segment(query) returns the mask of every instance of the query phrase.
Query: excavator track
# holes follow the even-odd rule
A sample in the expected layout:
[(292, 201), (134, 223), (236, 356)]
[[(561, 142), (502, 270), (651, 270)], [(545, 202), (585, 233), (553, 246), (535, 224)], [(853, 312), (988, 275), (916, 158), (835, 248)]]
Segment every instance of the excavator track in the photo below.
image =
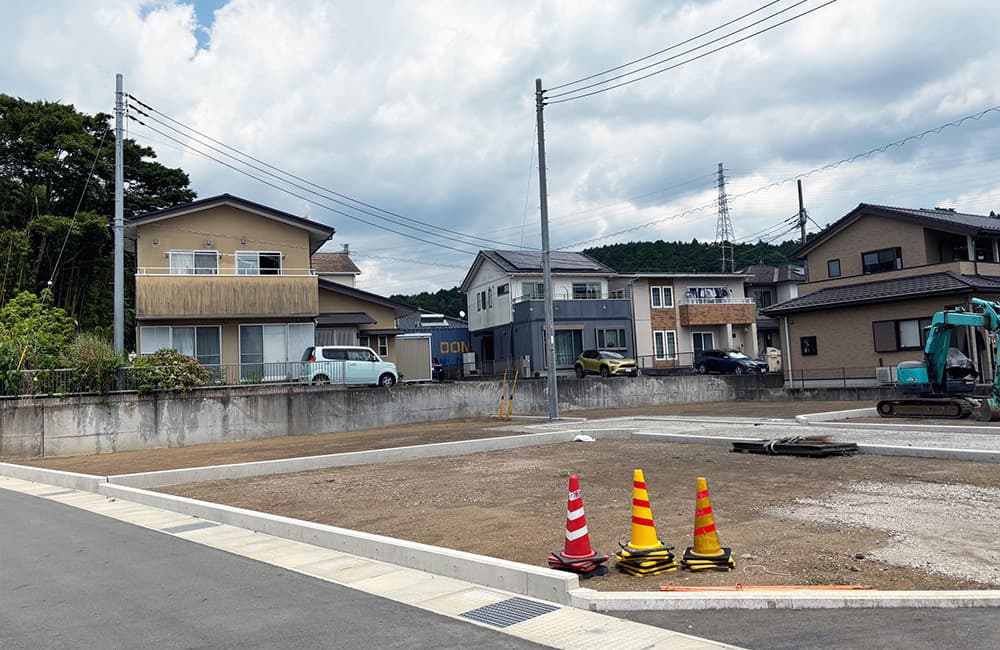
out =
[(915, 398), (911, 399), (882, 400), (876, 406), (879, 416), (887, 418), (899, 417), (914, 418), (936, 418), (959, 419), (968, 417), (978, 405), (961, 398)]

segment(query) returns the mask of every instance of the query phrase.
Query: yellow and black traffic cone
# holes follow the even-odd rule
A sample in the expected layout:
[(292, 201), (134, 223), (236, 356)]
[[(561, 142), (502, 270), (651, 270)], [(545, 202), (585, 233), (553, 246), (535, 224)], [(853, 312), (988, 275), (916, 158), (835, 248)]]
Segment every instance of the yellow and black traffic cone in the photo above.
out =
[(732, 557), (731, 549), (720, 547), (706, 479), (699, 476), (697, 483), (694, 535), (694, 545), (686, 549), (682, 559), (683, 568), (690, 571), (702, 571), (706, 570), (721, 571), (728, 571), (735, 568), (735, 562)]
[(664, 543), (657, 537), (644, 476), (642, 469), (635, 469), (633, 477), (633, 485), (631, 531), (631, 538), (627, 545), (619, 543), (621, 549), (616, 555), (616, 566), (623, 572), (636, 576), (654, 575), (676, 571), (678, 567), (675, 557), (672, 552), (673, 546)]

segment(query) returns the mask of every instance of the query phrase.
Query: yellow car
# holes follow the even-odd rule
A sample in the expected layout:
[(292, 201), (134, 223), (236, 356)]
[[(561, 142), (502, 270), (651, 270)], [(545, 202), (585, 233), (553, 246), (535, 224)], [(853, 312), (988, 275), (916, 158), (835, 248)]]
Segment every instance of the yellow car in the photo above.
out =
[(581, 378), (588, 374), (599, 374), (603, 377), (622, 375), (633, 376), (638, 376), (638, 367), (635, 359), (627, 358), (616, 352), (607, 350), (585, 350), (577, 359), (575, 363), (576, 376)]

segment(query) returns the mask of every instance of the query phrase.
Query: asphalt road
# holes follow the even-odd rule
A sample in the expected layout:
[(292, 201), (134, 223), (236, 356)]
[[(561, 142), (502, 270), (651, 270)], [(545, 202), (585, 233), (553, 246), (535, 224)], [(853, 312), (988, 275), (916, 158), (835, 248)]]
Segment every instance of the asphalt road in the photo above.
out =
[(0, 489), (0, 645), (4, 650), (90, 647), (113, 648), (355, 648), (540, 648), (513, 637), (159, 533), (43, 499)]
[(659, 612), (638, 612), (620, 616), (634, 621), (682, 632), (754, 650), (799, 650), (836, 648), (842, 650), (939, 650), (943, 648), (960, 648), (964, 650), (994, 650), (1000, 647), (1000, 614), (990, 608), (930, 609), (909, 609), (764, 610), (734, 610)]

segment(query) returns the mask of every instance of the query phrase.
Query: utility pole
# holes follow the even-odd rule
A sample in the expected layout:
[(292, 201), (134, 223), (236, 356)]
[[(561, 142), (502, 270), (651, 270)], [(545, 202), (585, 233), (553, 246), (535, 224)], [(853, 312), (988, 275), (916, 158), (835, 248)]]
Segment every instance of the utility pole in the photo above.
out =
[(797, 183), (799, 207), (799, 211), (798, 220), (800, 232), (800, 244), (803, 245), (806, 243), (806, 214), (804, 206), (803, 197), (802, 184), (801, 179), (797, 179)]
[(729, 261), (729, 272), (735, 272), (734, 248), (732, 242), (735, 238), (728, 208), (728, 202), (725, 187), (725, 181), (723, 163), (719, 162), (718, 167), (718, 212), (716, 244), (721, 246), (722, 254), (722, 272), (727, 272), (727, 249)]
[(113, 229), (114, 233), (114, 283), (113, 306), (113, 341), (115, 350), (120, 357), (124, 358), (124, 247), (123, 164), (123, 116), (124, 112), (123, 91), (123, 74), (116, 74), (115, 120), (115, 188)]
[(536, 109), (539, 167), (539, 180), (543, 274), (545, 323), (544, 333), (548, 381), (549, 413), (550, 421), (559, 420), (554, 331), (554, 315), (548, 219), (546, 169), (544, 139), (544, 122), (543, 118), (544, 100), (541, 78), (536, 78)]

